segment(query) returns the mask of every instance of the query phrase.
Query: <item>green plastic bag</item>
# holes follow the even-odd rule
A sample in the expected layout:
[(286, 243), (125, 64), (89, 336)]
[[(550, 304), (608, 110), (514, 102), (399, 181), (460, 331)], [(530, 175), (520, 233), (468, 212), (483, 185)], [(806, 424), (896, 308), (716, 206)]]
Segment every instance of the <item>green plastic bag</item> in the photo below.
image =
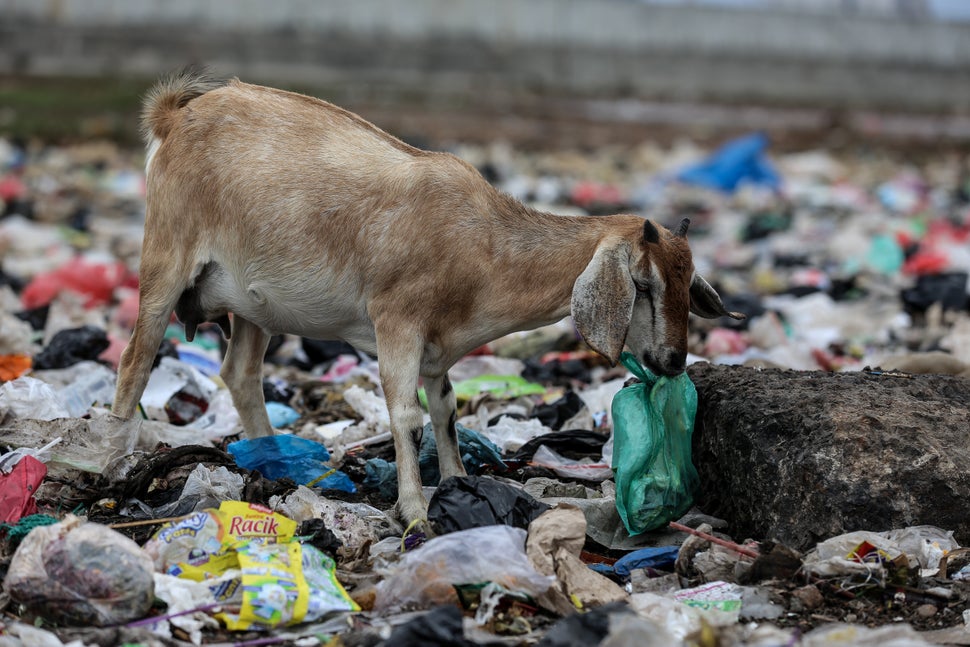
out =
[(615, 476), (617, 510), (629, 533), (635, 535), (666, 525), (669, 521), (678, 519), (690, 508), (699, 479), (691, 460), (691, 439), (697, 407), (696, 389), (686, 373), (673, 378), (656, 376), (641, 365), (630, 353), (624, 352), (619, 361), (642, 382), (625, 387), (617, 393), (612, 402), (613, 434), (613, 452), (612, 465)]

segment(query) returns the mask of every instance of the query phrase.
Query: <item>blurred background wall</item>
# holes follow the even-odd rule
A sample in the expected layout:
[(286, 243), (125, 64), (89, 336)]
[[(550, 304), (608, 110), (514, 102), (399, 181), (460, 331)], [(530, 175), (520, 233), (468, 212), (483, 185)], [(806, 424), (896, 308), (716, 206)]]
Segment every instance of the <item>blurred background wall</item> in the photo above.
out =
[(475, 138), (474, 114), (493, 115), (493, 126), (536, 139), (566, 140), (580, 131), (594, 133), (591, 143), (623, 137), (624, 129), (688, 124), (713, 130), (762, 128), (799, 132), (886, 132), (906, 137), (970, 140), (970, 2), (963, 0), (478, 0), (221, 0), (0, 0), (0, 75), (9, 83), (57, 79), (73, 94), (94, 91), (79, 79), (110, 79), (137, 84), (188, 63), (206, 63), (220, 73), (309, 92), (361, 111), (389, 127), (441, 137)]

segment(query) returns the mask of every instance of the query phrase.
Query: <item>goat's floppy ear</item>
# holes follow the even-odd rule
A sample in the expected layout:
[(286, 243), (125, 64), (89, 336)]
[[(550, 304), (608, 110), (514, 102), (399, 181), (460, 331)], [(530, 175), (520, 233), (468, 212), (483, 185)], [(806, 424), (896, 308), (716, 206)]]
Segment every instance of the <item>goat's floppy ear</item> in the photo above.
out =
[(745, 319), (746, 315), (736, 312), (727, 312), (720, 297), (701, 275), (695, 273), (689, 292), (690, 296), (690, 311), (699, 316), (709, 319), (713, 319), (723, 316), (727, 316), (738, 320)]
[(571, 301), (571, 310), (574, 321), (581, 335), (592, 348), (616, 364), (623, 347), (632, 315), (636, 291), (629, 269), (629, 250), (622, 246), (600, 247), (581, 275), (575, 281)]

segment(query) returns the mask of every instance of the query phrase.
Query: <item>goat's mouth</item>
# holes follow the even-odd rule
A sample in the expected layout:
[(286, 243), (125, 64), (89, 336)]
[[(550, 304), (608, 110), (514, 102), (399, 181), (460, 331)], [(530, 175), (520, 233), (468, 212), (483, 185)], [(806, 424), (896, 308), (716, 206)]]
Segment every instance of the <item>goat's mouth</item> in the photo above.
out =
[(646, 354), (642, 356), (642, 364), (658, 377), (663, 376), (673, 378), (678, 376), (685, 371), (686, 366), (682, 366), (675, 368), (664, 366), (657, 362), (651, 357)]

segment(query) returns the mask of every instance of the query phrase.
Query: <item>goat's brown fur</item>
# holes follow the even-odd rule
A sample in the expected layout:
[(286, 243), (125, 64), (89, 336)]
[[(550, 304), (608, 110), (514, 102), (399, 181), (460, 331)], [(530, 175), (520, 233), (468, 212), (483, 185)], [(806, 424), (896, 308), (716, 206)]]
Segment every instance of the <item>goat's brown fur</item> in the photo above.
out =
[(216, 320), (232, 312), (232, 336), (222, 372), (248, 435), (272, 434), (259, 389), (260, 362), (270, 333), (288, 332), (313, 337), (338, 337), (378, 356), (398, 456), (400, 513), (409, 521), (421, 516), (423, 509), (413, 436), (422, 419), (415, 396), (419, 375), (425, 377), (443, 476), (462, 474), (454, 430), (454, 400), (446, 370), (465, 353), (504, 334), (553, 322), (571, 313), (589, 343), (615, 361), (624, 342), (654, 369), (671, 374), (684, 370), (688, 306), (708, 317), (726, 314), (717, 295), (694, 271), (687, 240), (632, 215), (604, 217), (560, 217), (536, 211), (493, 189), (474, 168), (450, 154), (421, 151), (393, 137), (350, 112), (314, 98), (235, 81), (220, 84), (192, 75), (179, 75), (158, 85), (146, 98), (143, 120), (149, 142), (146, 221), (141, 274), (141, 307), (132, 339), (122, 358), (114, 411), (130, 418), (141, 395), (168, 317), (175, 307), (186, 321)]

